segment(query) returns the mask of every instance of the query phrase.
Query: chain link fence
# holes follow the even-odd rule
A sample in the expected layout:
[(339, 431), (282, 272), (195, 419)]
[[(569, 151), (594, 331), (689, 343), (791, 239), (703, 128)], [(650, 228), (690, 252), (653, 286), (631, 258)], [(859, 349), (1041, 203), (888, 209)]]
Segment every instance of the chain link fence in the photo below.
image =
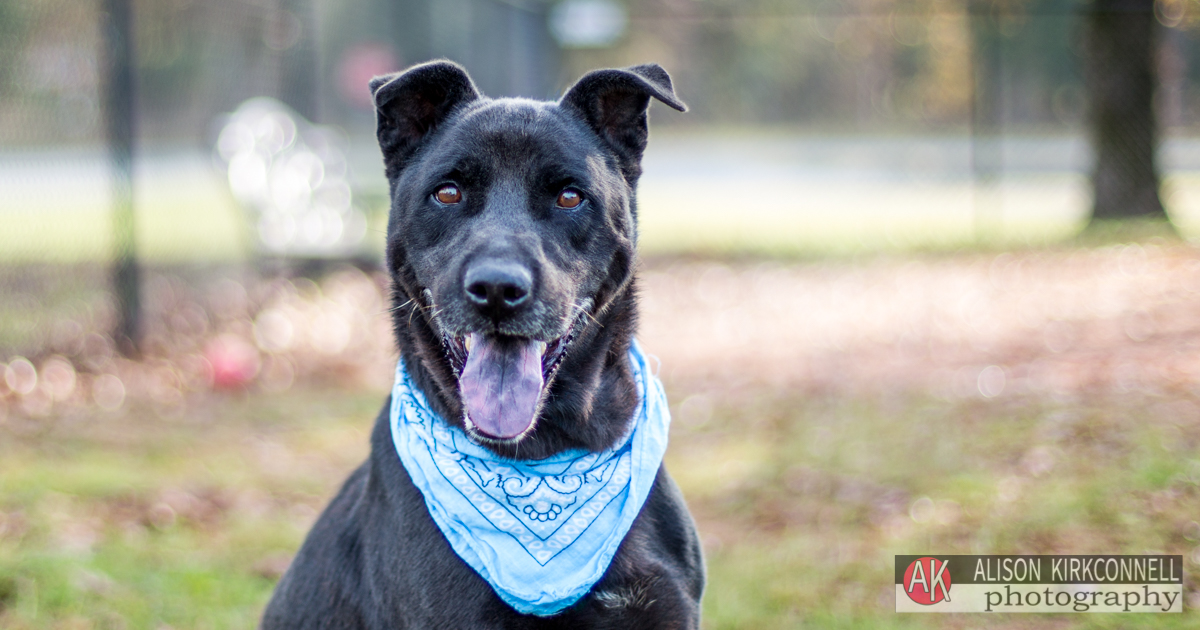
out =
[[(328, 358), (312, 370), (333, 375), (364, 353), (352, 333), (329, 340), (305, 327), (354, 320), (339, 304), (381, 305), (385, 281), (371, 266), (380, 258), (387, 202), (366, 82), (370, 77), (439, 55), (461, 61), (487, 94), (553, 98), (586, 69), (656, 60), (668, 68), (691, 112), (684, 117), (658, 113), (642, 186), (643, 244), (652, 252), (729, 251), (794, 252), (1049, 241), (1076, 231), (1092, 210), (1085, 5), (1074, 2), (872, 2), (529, 0), (135, 0), (129, 4), (129, 100), (113, 99), (115, 0), (40, 0), (0, 4), (0, 356), (4, 398), (14, 404), (41, 390), (36, 377), (71, 369), (97, 400), (113, 400), (105, 375), (170, 385), (161, 391), (290, 381), (302, 375), (295, 352)], [(1151, 2), (1152, 50), (1163, 206), (1186, 235), (1200, 222), (1200, 41), (1192, 2)], [(139, 306), (139, 353), (163, 369), (148, 377), (119, 362), (119, 330), (131, 305)], [(141, 302), (118, 297), (114, 272), (125, 254), (134, 265)], [(112, 120), (123, 115), (130, 121), (131, 161), (115, 152)], [(754, 208), (744, 193), (766, 183), (778, 202)], [(126, 171), (131, 219), (118, 215)]]

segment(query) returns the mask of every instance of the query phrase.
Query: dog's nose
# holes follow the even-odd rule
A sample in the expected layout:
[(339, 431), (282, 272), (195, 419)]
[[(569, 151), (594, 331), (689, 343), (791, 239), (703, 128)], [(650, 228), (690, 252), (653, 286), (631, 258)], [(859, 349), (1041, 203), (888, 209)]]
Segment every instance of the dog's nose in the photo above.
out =
[(485, 260), (471, 266), (465, 275), (464, 288), (469, 301), (489, 317), (500, 318), (511, 314), (529, 302), (532, 291), (532, 275), (526, 267), (516, 262)]

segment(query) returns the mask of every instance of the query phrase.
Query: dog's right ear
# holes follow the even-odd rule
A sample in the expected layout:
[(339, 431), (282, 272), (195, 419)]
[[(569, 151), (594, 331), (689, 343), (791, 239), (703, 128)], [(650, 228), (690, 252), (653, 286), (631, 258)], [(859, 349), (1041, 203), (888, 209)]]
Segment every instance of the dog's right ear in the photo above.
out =
[(411, 156), (422, 143), (457, 107), (480, 98), (480, 94), (464, 69), (453, 62), (442, 60), (419, 65), (402, 72), (373, 78), (369, 83), (377, 114), (377, 136), (384, 159), (386, 174), (389, 180), (398, 175)]

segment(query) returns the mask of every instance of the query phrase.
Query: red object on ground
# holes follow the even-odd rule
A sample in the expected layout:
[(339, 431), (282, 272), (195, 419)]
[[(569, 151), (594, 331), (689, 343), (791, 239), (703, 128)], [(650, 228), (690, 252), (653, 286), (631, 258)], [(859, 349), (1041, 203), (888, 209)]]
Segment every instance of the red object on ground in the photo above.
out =
[(224, 334), (213, 339), (205, 347), (204, 356), (211, 366), (213, 387), (217, 389), (233, 389), (249, 384), (255, 379), (261, 367), (261, 359), (257, 350), (252, 344), (232, 334)]

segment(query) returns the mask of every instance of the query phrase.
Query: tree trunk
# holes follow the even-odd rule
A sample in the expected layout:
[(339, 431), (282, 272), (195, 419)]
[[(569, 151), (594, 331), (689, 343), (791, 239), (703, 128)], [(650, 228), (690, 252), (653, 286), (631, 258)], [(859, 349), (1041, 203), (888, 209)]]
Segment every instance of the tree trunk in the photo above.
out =
[(103, 73), (102, 77), (105, 100), (104, 111), (110, 160), (113, 204), (114, 251), (113, 289), (117, 297), (119, 316), (114, 338), (119, 349), (127, 356), (137, 356), (142, 327), (139, 271), (136, 254), (135, 219), (133, 204), (133, 148), (135, 136), (134, 85), (133, 15), (131, 0), (105, 0), (102, 27), (104, 36)]
[(281, 19), (291, 22), (286, 28), (296, 28), (295, 41), (282, 53), (279, 98), (308, 121), (315, 123), (320, 122), (318, 85), (319, 67), (318, 40), (316, 30), (317, 26), (313, 0), (280, 0)]
[(1090, 101), (1089, 123), (1096, 160), (1092, 178), (1094, 198), (1093, 219), (1166, 216), (1159, 195), (1159, 178), (1155, 158), (1158, 140), (1153, 98), (1157, 84), (1156, 59), (1159, 25), (1154, 14), (1154, 0), (1093, 0), (1085, 16), (1086, 76)]

